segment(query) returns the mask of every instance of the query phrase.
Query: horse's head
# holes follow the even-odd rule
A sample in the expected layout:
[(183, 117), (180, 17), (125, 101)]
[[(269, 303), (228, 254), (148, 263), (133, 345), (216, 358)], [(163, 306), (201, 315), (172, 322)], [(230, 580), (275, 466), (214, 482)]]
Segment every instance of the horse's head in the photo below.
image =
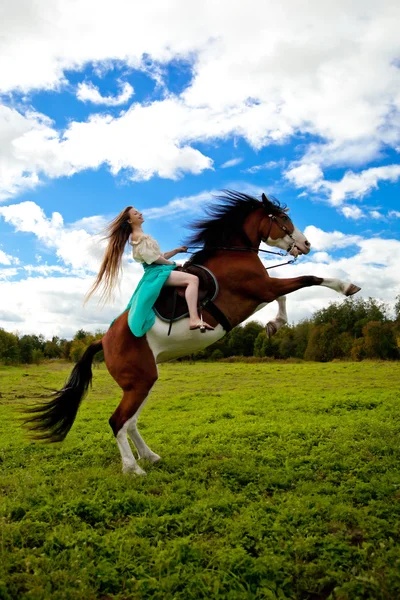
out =
[(302, 254), (307, 254), (310, 252), (311, 244), (300, 230), (296, 228), (287, 213), (288, 209), (282, 209), (280, 212), (275, 210), (273, 215), (270, 211), (271, 203), (263, 193), (261, 198), (265, 208), (265, 217), (261, 222), (261, 239), (270, 246), (277, 247), (289, 253), (295, 257)]

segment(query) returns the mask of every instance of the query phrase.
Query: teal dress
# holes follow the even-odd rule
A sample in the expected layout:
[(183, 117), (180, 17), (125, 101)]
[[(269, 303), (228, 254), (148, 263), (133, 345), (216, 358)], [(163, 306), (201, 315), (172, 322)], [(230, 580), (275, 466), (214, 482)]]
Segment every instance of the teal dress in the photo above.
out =
[(176, 267), (175, 263), (171, 265), (156, 264), (153, 262), (160, 257), (161, 251), (156, 240), (145, 234), (136, 242), (130, 242), (133, 248), (132, 255), (135, 260), (142, 263), (144, 269), (144, 273), (135, 290), (124, 312), (129, 311), (128, 318), (128, 324), (132, 333), (137, 337), (142, 337), (153, 326), (156, 316), (153, 307), (158, 297), (163, 286), (171, 273)]

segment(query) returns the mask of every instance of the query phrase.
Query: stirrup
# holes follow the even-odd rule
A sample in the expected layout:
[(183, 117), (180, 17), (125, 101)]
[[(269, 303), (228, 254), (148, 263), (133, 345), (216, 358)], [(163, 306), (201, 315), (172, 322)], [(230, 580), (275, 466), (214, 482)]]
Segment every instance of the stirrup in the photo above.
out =
[(211, 331), (215, 330), (213, 329), (215, 328), (209, 325), (207, 328), (204, 323), (202, 313), (200, 313), (200, 320), (196, 326), (194, 327), (190, 327), (190, 330), (200, 329), (201, 334), (202, 333), (204, 333), (208, 330)]

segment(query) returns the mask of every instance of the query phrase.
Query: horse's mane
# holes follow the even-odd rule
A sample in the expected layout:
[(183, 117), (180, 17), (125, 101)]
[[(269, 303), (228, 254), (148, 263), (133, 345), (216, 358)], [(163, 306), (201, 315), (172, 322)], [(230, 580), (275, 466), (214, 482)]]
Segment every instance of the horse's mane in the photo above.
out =
[(189, 227), (195, 232), (187, 239), (186, 246), (200, 246), (204, 248), (192, 255), (191, 262), (201, 263), (215, 253), (214, 247), (231, 246), (240, 239), (246, 246), (251, 246), (251, 242), (243, 229), (243, 224), (246, 218), (257, 209), (263, 208), (270, 214), (277, 216), (287, 207), (274, 198), (261, 201), (254, 196), (232, 190), (222, 190), (221, 194), (214, 197), (218, 204), (205, 208), (208, 218), (192, 223)]

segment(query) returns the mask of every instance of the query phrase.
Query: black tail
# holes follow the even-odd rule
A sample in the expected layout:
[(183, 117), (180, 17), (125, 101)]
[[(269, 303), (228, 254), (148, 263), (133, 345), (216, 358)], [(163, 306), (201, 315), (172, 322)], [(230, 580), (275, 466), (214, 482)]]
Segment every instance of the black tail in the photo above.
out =
[(102, 349), (102, 341), (100, 340), (91, 344), (86, 350), (81, 358), (75, 365), (69, 378), (62, 389), (56, 392), (52, 395), (52, 399), (48, 402), (28, 408), (25, 412), (33, 416), (25, 420), (25, 425), (34, 433), (34, 438), (54, 442), (58, 442), (64, 439), (74, 423), (80, 404), (87, 392), (92, 380), (92, 371), (91, 367), (94, 355)]

